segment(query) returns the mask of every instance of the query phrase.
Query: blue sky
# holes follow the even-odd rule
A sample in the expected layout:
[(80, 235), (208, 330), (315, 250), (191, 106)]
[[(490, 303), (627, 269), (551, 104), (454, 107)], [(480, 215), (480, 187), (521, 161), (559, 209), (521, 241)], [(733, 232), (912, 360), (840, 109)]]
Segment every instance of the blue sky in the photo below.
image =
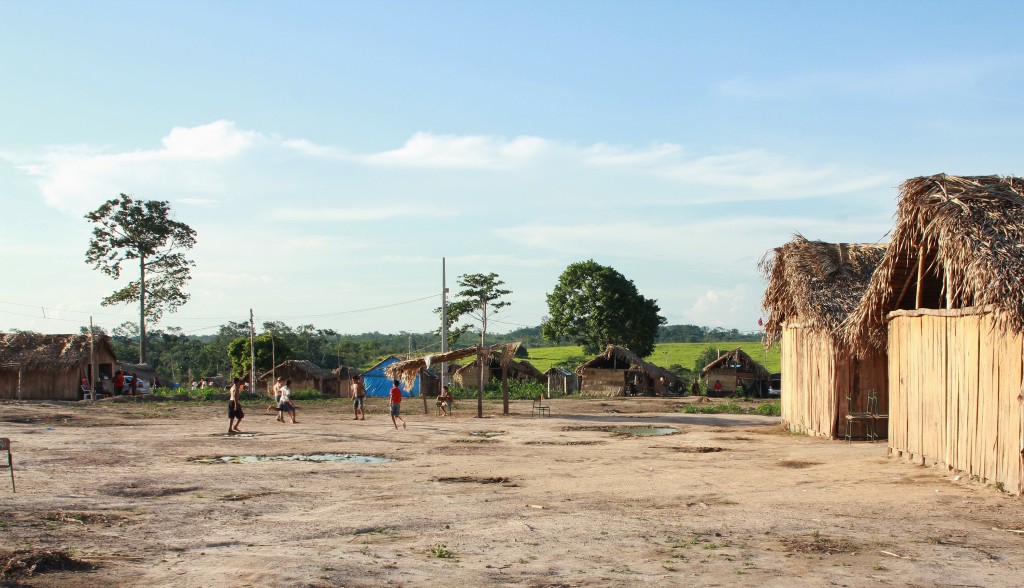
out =
[(356, 332), (426, 331), (435, 328), (442, 257), (446, 257), (450, 284), (461, 274), (497, 272), (514, 294), (496, 330), (539, 324), (546, 311), (545, 297), (567, 264), (592, 258), (625, 274), (645, 296), (656, 298), (669, 322), (755, 330), (763, 284), (755, 266), (763, 253), (799, 232), (814, 240), (884, 242), (895, 208), (896, 187), (905, 178), (936, 173), (1022, 175), (1024, 48), (1018, 31), (1024, 7), (1020, 2), (62, 2), (0, 1), (0, 197), (6, 229), (0, 233), (0, 258), (8, 276), (0, 293), (0, 330), (76, 331), (90, 317), (107, 329), (138, 316), (133, 308), (98, 306), (118, 284), (83, 263), (91, 227), (81, 216), (118, 192), (170, 201), (176, 217), (198, 230), (190, 303), (160, 323), (203, 335), (228, 320), (276, 320)]

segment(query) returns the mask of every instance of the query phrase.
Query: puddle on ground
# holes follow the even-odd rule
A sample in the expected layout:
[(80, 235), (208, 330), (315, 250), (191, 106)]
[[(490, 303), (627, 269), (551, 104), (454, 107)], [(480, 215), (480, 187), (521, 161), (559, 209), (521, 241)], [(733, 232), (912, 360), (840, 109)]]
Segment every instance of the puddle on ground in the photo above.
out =
[(545, 445), (568, 446), (580, 446), (604, 444), (606, 441), (526, 441), (524, 445)]
[(608, 428), (608, 431), (614, 434), (638, 437), (647, 437), (671, 435), (679, 432), (677, 429), (670, 427), (635, 426), (620, 426)]
[(250, 438), (258, 436), (256, 433), (233, 433), (229, 434), (219, 433), (211, 435), (215, 437), (230, 438)]
[(489, 484), (501, 484), (507, 486), (517, 486), (508, 477), (488, 477), (466, 476), (458, 476), (456, 477), (441, 477), (434, 479), (438, 482), (445, 483), (466, 483)]
[(306, 454), (263, 456), (252, 455), (244, 456), (225, 456), (198, 458), (194, 458), (189, 461), (201, 463), (252, 463), (282, 461), (301, 461), (323, 463), (337, 463), (344, 462), (372, 464), (392, 462), (397, 460), (377, 456), (341, 453), (318, 453), (316, 454)]
[(724, 451), (728, 450), (722, 447), (708, 446), (685, 446), (681, 447), (674, 447), (668, 448), (674, 451), (684, 453), (711, 453)]
[(489, 438), (507, 434), (505, 431), (470, 431), (469, 435), (473, 436)]

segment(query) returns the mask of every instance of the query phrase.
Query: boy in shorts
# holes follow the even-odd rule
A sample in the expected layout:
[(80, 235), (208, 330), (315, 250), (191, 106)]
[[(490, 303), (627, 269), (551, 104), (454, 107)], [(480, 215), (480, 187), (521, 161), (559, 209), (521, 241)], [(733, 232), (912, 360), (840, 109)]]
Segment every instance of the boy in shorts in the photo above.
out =
[(396, 429), (398, 428), (396, 419), (402, 421), (403, 425), (403, 429), (407, 428), (406, 423), (400, 415), (400, 406), (402, 398), (402, 392), (399, 386), (399, 382), (397, 379), (393, 381), (393, 386), (390, 390), (390, 413), (392, 421)]

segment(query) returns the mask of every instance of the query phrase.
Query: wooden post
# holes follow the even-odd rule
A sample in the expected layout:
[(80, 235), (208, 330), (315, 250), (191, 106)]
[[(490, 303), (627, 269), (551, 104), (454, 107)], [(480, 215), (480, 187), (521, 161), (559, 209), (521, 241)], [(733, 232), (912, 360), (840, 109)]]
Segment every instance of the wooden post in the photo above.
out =
[(98, 378), (94, 347), (94, 330), (92, 317), (90, 315), (90, 378), (91, 400), (96, 400), (97, 384)]
[(23, 373), (24, 367), (19, 364), (18, 371), (18, 401), (22, 400)]
[(924, 266), (924, 246), (919, 244), (918, 251), (917, 286), (916, 291), (915, 309), (919, 309), (921, 307), (922, 289), (922, 282)]
[(483, 368), (483, 347), (482, 345), (477, 349), (478, 375), (478, 382), (479, 386), (478, 391), (478, 418), (482, 418), (482, 400), (484, 383)]
[(502, 379), (503, 401), (503, 416), (509, 416), (509, 399), (508, 376), (508, 368), (506, 364), (502, 366)]

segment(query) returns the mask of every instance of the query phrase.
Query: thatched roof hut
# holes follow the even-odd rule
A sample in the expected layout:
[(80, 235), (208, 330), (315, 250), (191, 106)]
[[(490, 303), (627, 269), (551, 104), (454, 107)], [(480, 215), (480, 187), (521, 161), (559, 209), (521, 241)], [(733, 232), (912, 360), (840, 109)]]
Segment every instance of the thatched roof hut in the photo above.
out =
[(860, 302), (871, 278), (885, 251), (885, 245), (869, 244), (830, 243), (817, 240), (809, 240), (797, 233), (791, 241), (768, 252), (758, 265), (766, 277), (767, 287), (762, 300), (762, 307), (767, 313), (767, 320), (764, 325), (766, 346), (780, 339), (785, 322), (798, 322), (809, 327), (816, 327), (838, 338), (840, 326)]
[[(47, 335), (36, 333), (0, 334), (0, 399), (18, 399), (20, 394), (20, 399), (51, 399), (76, 400), (81, 397), (81, 379), (93, 382), (92, 369), (90, 363), (90, 336), (86, 334), (69, 334)], [(117, 362), (109, 337), (97, 334), (93, 339), (97, 371), (101, 377), (110, 378)]]
[(895, 310), (976, 308), (991, 305), (999, 311), (995, 318), (996, 328), (1024, 333), (1024, 178), (993, 176), (963, 177), (940, 175), (912, 178), (902, 184), (894, 228), (888, 249), (860, 304), (846, 321), (844, 336), (861, 350), (869, 346), (881, 348), (886, 344), (886, 314)]
[(292, 380), (291, 388), (294, 390), (311, 388), (317, 390), (326, 395), (337, 396), (337, 384), (330, 384), (338, 379), (332, 371), (320, 367), (307, 360), (287, 360), (259, 376), (258, 380), (271, 387), (276, 377), (281, 377)]
[[(784, 425), (792, 431), (837, 438), (848, 411), (847, 396), (857, 409), (864, 410), (871, 391), (879, 392), (880, 408), (884, 409), (887, 370), (884, 352), (877, 352), (859, 358), (841, 338), (840, 326), (861, 300), (871, 278), (886, 249), (883, 245), (834, 243), (806, 239), (797, 233), (789, 243), (769, 251), (758, 264), (768, 283), (761, 304), (767, 315), (764, 339), (766, 347), (781, 339), (782, 381), (781, 413)], [(867, 430), (856, 431), (863, 435)]]
[(705, 366), (700, 373), (701, 378), (711, 385), (711, 381), (721, 381), (723, 392), (731, 392), (737, 389), (740, 382), (744, 382), (748, 387), (760, 382), (768, 383), (771, 375), (767, 369), (739, 347), (719, 356), (719, 357)]
[(943, 174), (909, 179), (902, 184), (891, 242), (861, 301), (843, 326), (843, 337), (861, 352), (888, 347), (889, 360), (889, 451), (923, 462), (928, 460), (1020, 493), (1024, 490), (1020, 455), (1024, 445), (1021, 424), (1022, 357), (1024, 345), (1024, 178), (992, 176), (961, 177)]
[(645, 361), (624, 346), (608, 345), (605, 351), (576, 368), (576, 374), (581, 377), (580, 392), (585, 395), (615, 396), (625, 395), (631, 391), (638, 394), (662, 395), (671, 386), (682, 386), (682, 381), (672, 372)]

